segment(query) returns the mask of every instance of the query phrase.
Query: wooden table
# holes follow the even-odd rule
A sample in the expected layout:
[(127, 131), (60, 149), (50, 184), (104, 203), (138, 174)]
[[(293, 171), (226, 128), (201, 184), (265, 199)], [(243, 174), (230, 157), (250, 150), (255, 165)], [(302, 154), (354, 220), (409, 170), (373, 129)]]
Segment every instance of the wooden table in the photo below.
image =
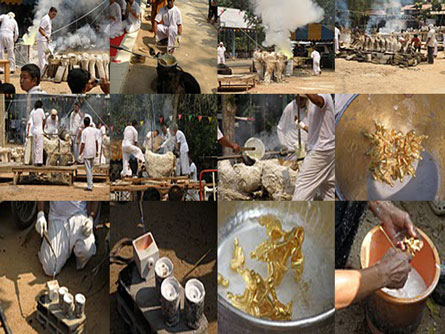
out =
[(3, 67), (4, 73), (4, 83), (10, 83), (10, 61), (8, 60), (0, 59), (0, 67)]
[(70, 177), (69, 184), (72, 185), (74, 184), (74, 178), (77, 173), (77, 166), (40, 166), (42, 167), (34, 166), (21, 166), (19, 167), (12, 167), (12, 171), (14, 175), (13, 178), (13, 185), (17, 185), (20, 178), (23, 173), (62, 173), (67, 173)]
[(250, 87), (255, 87), (256, 74), (235, 74), (233, 75), (218, 75), (219, 90), (226, 88), (244, 87), (247, 92)]

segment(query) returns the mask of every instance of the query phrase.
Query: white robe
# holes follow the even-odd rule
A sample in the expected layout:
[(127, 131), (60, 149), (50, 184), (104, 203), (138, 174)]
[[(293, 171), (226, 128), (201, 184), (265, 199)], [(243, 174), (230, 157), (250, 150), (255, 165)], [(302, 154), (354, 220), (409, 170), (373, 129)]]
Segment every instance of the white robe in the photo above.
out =
[(169, 9), (166, 5), (165, 7), (161, 8), (155, 18), (155, 20), (158, 24), (156, 33), (158, 40), (168, 39), (168, 45), (167, 49), (172, 50), (176, 43), (176, 38), (178, 34), (178, 25), (182, 25), (182, 19), (180, 10), (175, 6)]
[(110, 25), (110, 38), (114, 38), (122, 35), (124, 31), (122, 21), (122, 13), (120, 5), (118, 3), (114, 2), (114, 3), (110, 5), (109, 12), (110, 10), (110, 16), (114, 17), (114, 20), (111, 20)]
[(4, 59), (4, 50), (6, 49), (8, 55), (8, 59), (10, 62), (10, 71), (15, 73), (16, 68), (14, 44), (18, 37), (18, 27), (17, 23), (15, 19), (6, 14), (0, 15), (0, 59)]

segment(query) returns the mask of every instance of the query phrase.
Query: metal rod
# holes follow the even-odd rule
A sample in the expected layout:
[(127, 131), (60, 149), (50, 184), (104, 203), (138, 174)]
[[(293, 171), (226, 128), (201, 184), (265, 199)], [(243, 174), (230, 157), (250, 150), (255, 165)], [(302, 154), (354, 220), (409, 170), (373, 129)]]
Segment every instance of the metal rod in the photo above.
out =
[[(298, 122), (302, 121), (300, 119), (300, 96), (298, 93), (296, 99), (297, 104), (298, 118)], [(301, 130), (302, 129), (298, 128), (298, 137), (299, 149), (301, 146)]]
[(386, 232), (380, 224), (379, 226), (380, 230), (381, 230), (388, 241), (395, 250), (397, 250), (397, 249), (389, 237)]

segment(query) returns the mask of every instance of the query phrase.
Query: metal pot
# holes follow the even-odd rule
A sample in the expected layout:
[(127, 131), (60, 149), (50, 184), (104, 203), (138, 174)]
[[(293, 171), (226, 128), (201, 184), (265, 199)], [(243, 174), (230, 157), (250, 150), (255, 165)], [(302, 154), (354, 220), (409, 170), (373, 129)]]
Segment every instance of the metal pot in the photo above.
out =
[[(229, 288), (218, 286), (218, 329), (220, 334), (243, 334), (274, 333), (278, 334), (303, 333), (334, 333), (334, 226), (333, 222), (334, 212), (334, 202), (264, 202), (221, 202), (218, 208), (218, 272), (230, 281)], [(277, 321), (256, 318), (232, 306), (226, 296), (228, 291), (239, 294), (244, 291), (245, 285), (239, 275), (231, 271), (229, 263), (232, 257), (234, 236), (238, 237), (246, 255), (246, 266), (259, 272), (265, 278), (267, 274), (266, 264), (250, 259), (250, 252), (267, 237), (263, 228), (258, 223), (258, 218), (268, 214), (276, 215), (280, 219), (285, 230), (289, 230), (296, 225), (304, 226), (305, 232), (305, 239), (303, 246), (306, 264), (301, 280), (297, 284), (293, 279), (291, 269), (286, 273), (282, 282), (277, 289), (279, 299), (286, 303), (292, 300), (293, 304), (292, 321)]]
[[(374, 199), (387, 200), (445, 200), (445, 118), (444, 105), (445, 99), (443, 95), (386, 95), (355, 95), (348, 101), (337, 116), (336, 121), (336, 186), (337, 196), (342, 200), (370, 200)], [(422, 154), (423, 160), (419, 161), (416, 170), (416, 177), (411, 179), (405, 178), (404, 182), (396, 181), (393, 188), (379, 181), (374, 181), (369, 170), (370, 157), (364, 154), (372, 147), (369, 140), (362, 134), (366, 131), (371, 133), (375, 131), (374, 121), (384, 124), (387, 128), (400, 130), (405, 133), (414, 129), (418, 135), (425, 135), (429, 137), (421, 142), (425, 150)]]
[(245, 142), (244, 147), (252, 148), (256, 148), (253, 150), (246, 150), (242, 151), (243, 159), (246, 165), (252, 165), (257, 161), (261, 160), (264, 157), (266, 149), (264, 144), (259, 138), (251, 137)]

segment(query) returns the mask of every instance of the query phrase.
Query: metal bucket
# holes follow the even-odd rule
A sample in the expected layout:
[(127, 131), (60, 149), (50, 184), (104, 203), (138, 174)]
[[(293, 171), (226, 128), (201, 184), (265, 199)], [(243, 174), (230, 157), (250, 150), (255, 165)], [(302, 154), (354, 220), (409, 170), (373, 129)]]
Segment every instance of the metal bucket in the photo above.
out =
[[(414, 298), (396, 298), (381, 290), (377, 291), (368, 298), (366, 309), (367, 309), (367, 318), (369, 327), (374, 334), (386, 333), (399, 334), (407, 334), (415, 332), (420, 323), (426, 300), (434, 290), (439, 280), (440, 272), (440, 259), (436, 248), (430, 239), (424, 232), (417, 228), (417, 231), (420, 235), (424, 243), (422, 250), (416, 254), (411, 263), (426, 283), (427, 289), (422, 293)], [(381, 259), (387, 252), (391, 246), (387, 239), (378, 227), (374, 227), (365, 237), (362, 243), (360, 257), (362, 269), (373, 265)]]
[[(445, 114), (444, 109), (445, 95), (354, 95), (344, 106), (336, 118), (336, 186), (337, 196), (342, 200), (441, 200), (445, 199)], [(418, 162), (415, 178), (405, 178), (403, 182), (397, 181), (393, 187), (379, 181), (374, 181), (369, 170), (370, 157), (364, 154), (372, 147), (369, 141), (362, 132), (375, 132), (374, 121), (381, 123), (390, 129), (400, 130), (405, 133), (414, 129), (418, 135), (425, 135), (429, 137), (421, 142), (425, 150), (422, 154), (423, 159)]]
[[(301, 333), (334, 333), (334, 327), (334, 221), (334, 202), (221, 202), (218, 206), (218, 272), (230, 281), (229, 288), (218, 286), (218, 332), (222, 334)], [(250, 259), (250, 253), (258, 245), (266, 239), (265, 229), (258, 224), (258, 218), (269, 214), (273, 215), (280, 219), (284, 230), (289, 230), (296, 225), (303, 226), (305, 231), (305, 239), (303, 243), (303, 251), (305, 255), (305, 267), (300, 281), (296, 283), (290, 269), (285, 275), (281, 284), (277, 289), (278, 298), (284, 303), (293, 302), (291, 321), (277, 321), (256, 318), (232, 306), (226, 296), (228, 291), (238, 294), (244, 291), (245, 285), (241, 277), (230, 270), (230, 261), (232, 257), (234, 236), (238, 237), (239, 241), (245, 252), (246, 258), (246, 266), (259, 272), (263, 277), (267, 276), (266, 264)]]

